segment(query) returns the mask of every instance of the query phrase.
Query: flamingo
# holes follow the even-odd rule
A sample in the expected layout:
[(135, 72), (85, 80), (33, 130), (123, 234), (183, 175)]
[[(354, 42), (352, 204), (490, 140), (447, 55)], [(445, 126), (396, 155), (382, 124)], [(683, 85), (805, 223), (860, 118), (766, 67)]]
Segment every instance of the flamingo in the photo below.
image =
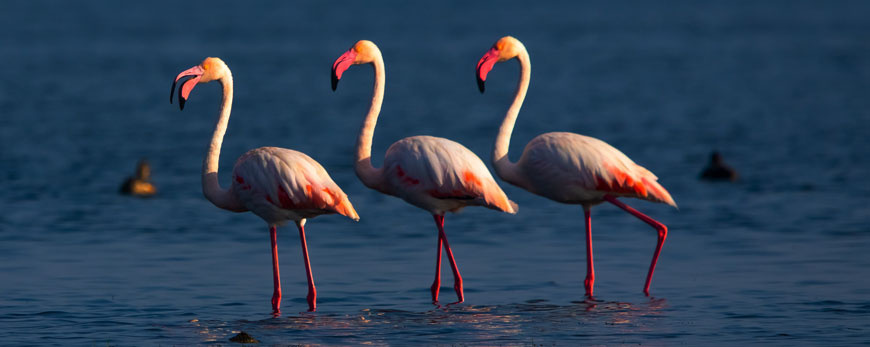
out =
[(332, 68), (332, 89), (335, 90), (342, 75), (351, 65), (373, 64), (375, 77), (372, 100), (358, 137), (355, 159), (355, 172), (364, 185), (381, 193), (397, 197), (432, 214), (438, 230), (438, 236), (435, 278), (431, 290), (433, 303), (437, 303), (440, 289), (440, 274), (442, 244), (450, 263), (454, 278), (454, 287), (459, 303), (464, 301), (463, 282), (444, 230), (444, 216), (446, 212), (457, 212), (466, 206), (480, 206), (513, 214), (517, 212), (517, 205), (508, 199), (479, 157), (459, 143), (443, 138), (428, 136), (417, 136), (407, 137), (394, 143), (388, 148), (381, 168), (374, 168), (371, 162), (371, 149), (374, 130), (384, 97), (385, 77), (384, 62), (379, 48), (371, 41), (361, 40), (336, 60)]
[(510, 137), (529, 85), (531, 64), (528, 52), (520, 41), (508, 35), (498, 40), (478, 62), (476, 72), (479, 90), (484, 93), (487, 74), (497, 62), (503, 62), (516, 58), (521, 66), (521, 76), (514, 99), (504, 118), (495, 141), (492, 162), (497, 175), (503, 180), (530, 192), (561, 203), (583, 205), (585, 218), (587, 273), (584, 283), (587, 297), (593, 296), (594, 272), (591, 233), (590, 207), (608, 201), (653, 227), (658, 233), (657, 245), (647, 275), (643, 291), (648, 296), (652, 276), (668, 230), (665, 225), (643, 214), (618, 200), (617, 197), (629, 197), (667, 204), (676, 208), (676, 204), (670, 195), (657, 181), (657, 177), (650, 171), (635, 163), (620, 151), (599, 139), (567, 132), (552, 132), (539, 135), (528, 143), (518, 162), (511, 162), (508, 157)]
[(219, 117), (202, 168), (202, 184), (204, 196), (217, 207), (234, 212), (250, 211), (264, 220), (269, 226), (271, 245), (274, 289), (271, 302), (275, 315), (280, 313), (281, 292), (277, 245), (277, 227), (293, 220), (298, 227), (308, 285), (307, 301), (311, 312), (316, 310), (316, 292), (309, 260), (304, 228), (306, 220), (322, 214), (337, 213), (355, 220), (360, 219), (344, 192), (336, 185), (322, 166), (304, 153), (288, 149), (272, 147), (263, 147), (251, 150), (241, 156), (234, 165), (230, 190), (223, 189), (218, 182), (218, 166), (221, 146), (230, 115), (233, 95), (233, 83), (231, 71), (221, 59), (209, 57), (200, 64), (178, 74), (172, 85), (170, 103), (177, 82), (185, 77), (192, 77), (181, 83), (179, 90), (179, 105), (182, 110), (191, 91), (198, 84), (216, 80), (223, 86), (223, 97)]

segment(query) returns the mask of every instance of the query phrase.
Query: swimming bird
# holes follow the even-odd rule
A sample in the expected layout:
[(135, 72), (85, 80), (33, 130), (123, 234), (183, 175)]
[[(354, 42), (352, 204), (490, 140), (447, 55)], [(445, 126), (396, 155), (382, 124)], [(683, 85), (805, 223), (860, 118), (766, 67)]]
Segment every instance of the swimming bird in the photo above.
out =
[(289, 221), (294, 221), (298, 227), (308, 285), (307, 299), (310, 311), (316, 311), (316, 291), (308, 255), (304, 226), (307, 219), (320, 215), (337, 213), (355, 220), (359, 217), (344, 192), (336, 185), (322, 166), (304, 153), (288, 149), (273, 147), (262, 147), (248, 151), (237, 160), (233, 170), (230, 190), (222, 188), (218, 181), (218, 166), (221, 146), (230, 116), (233, 96), (233, 81), (231, 71), (221, 59), (209, 57), (200, 64), (178, 74), (172, 85), (170, 103), (177, 83), (184, 77), (191, 77), (180, 84), (179, 105), (182, 110), (191, 90), (198, 84), (217, 80), (223, 87), (223, 97), (219, 117), (202, 168), (202, 186), (205, 197), (219, 208), (234, 212), (251, 211), (267, 223), (270, 231), (274, 289), (272, 299), (273, 313), (280, 313), (281, 290), (277, 248), (277, 227)]
[(132, 176), (127, 178), (121, 186), (120, 191), (123, 194), (140, 196), (145, 197), (153, 196), (156, 192), (156, 188), (150, 180), (150, 166), (147, 160), (143, 158), (137, 164), (136, 173)]
[(444, 230), (444, 216), (446, 212), (456, 212), (467, 206), (480, 206), (514, 214), (517, 210), (517, 205), (508, 199), (479, 157), (462, 145), (447, 139), (429, 136), (414, 136), (404, 138), (392, 144), (387, 150), (382, 167), (376, 169), (371, 162), (371, 149), (374, 130), (384, 97), (385, 77), (384, 62), (379, 48), (371, 41), (361, 39), (335, 61), (332, 68), (332, 87), (334, 91), (342, 75), (350, 66), (360, 64), (372, 64), (375, 75), (372, 100), (358, 137), (355, 159), (355, 172), (364, 185), (382, 193), (400, 198), (413, 205), (430, 212), (434, 217), (438, 231), (438, 236), (435, 279), (430, 289), (433, 302), (437, 302), (440, 288), (440, 271), (442, 244), (449, 260), (454, 277), (454, 289), (460, 302), (464, 302), (463, 282)]
[(735, 181), (738, 179), (738, 175), (737, 171), (725, 163), (721, 155), (718, 151), (713, 151), (711, 155), (711, 160), (709, 165), (704, 169), (700, 175), (700, 178), (708, 180), (724, 180)]
[(650, 171), (636, 164), (620, 151), (599, 139), (567, 132), (552, 132), (537, 136), (528, 143), (518, 162), (511, 162), (508, 157), (510, 137), (529, 85), (531, 65), (528, 52), (520, 41), (508, 35), (498, 40), (477, 63), (476, 73), (479, 90), (484, 93), (487, 74), (496, 63), (516, 58), (521, 66), (521, 77), (513, 102), (507, 112), (496, 137), (492, 160), (497, 175), (504, 180), (527, 191), (561, 203), (582, 205), (585, 217), (586, 235), (587, 273), (584, 283), (587, 297), (593, 296), (594, 274), (591, 235), (590, 207), (608, 201), (657, 229), (658, 239), (643, 291), (648, 296), (651, 279), (668, 230), (665, 225), (641, 213), (618, 200), (617, 197), (630, 197), (677, 206), (671, 196), (657, 181), (657, 177)]

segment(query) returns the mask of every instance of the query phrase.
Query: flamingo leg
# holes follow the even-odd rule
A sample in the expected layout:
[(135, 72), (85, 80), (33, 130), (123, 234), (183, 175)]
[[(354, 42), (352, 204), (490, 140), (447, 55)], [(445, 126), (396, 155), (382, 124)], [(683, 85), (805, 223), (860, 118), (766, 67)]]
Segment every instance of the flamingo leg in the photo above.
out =
[(454, 277), (454, 289), (459, 300), (455, 303), (460, 303), (464, 301), (463, 281), (460, 274), (447, 238), (444, 229), (444, 215), (436, 215), (435, 218), (439, 231), (439, 236), (443, 242), (444, 247), (446, 251), (448, 259), (449, 260)]
[(272, 256), (273, 278), (274, 292), (271, 300), (273, 309), (273, 313), (280, 313), (281, 290), (277, 244), (277, 229), (275, 225), (270, 225), (270, 233)]
[(587, 267), (587, 274), (584, 281), (584, 285), (586, 292), (586, 296), (591, 297), (593, 296), (594, 277), (593, 253), (592, 248), (591, 225), (591, 211), (588, 206), (584, 206), (584, 210), (586, 233), (586, 245)]
[(303, 223), (297, 222), (297, 224), (299, 231), (301, 243), (304, 262), (308, 284), (308, 290), (307, 299), (309, 306), (309, 312), (314, 312), (316, 309), (316, 289), (314, 284), (312, 272), (310, 264), (309, 259), (306, 240), (305, 235), (304, 227)]
[(614, 197), (606, 194), (603, 199), (613, 204), (638, 218), (651, 226), (657, 230), (658, 234), (657, 245), (649, 269), (644, 288), (645, 295), (649, 296), (649, 289), (657, 261), (666, 238), (668, 230), (665, 225), (649, 217), (629, 206), (621, 202)]
[[(440, 279), (441, 264), (442, 248), (442, 239), (440, 231), (438, 237), (437, 251), (435, 273), (435, 278), (433, 283), (431, 287), (431, 291), (433, 303), (437, 303), (441, 284)], [(437, 215), (435, 217), (437, 224), (439, 219)], [(443, 216), (441, 216), (441, 220), (443, 221)]]

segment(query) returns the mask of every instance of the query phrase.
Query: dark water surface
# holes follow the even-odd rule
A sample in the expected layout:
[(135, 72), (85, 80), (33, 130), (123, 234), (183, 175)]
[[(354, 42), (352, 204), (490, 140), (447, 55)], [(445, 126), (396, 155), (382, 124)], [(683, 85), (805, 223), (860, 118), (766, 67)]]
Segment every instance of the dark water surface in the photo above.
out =
[[(870, 5), (866, 2), (785, 1), (557, 4), (546, 2), (387, 2), (98, 2), (0, 1), (0, 258), (0, 345), (157, 345), (221, 343), (242, 329), (266, 344), (354, 345), (359, 344), (629, 344), (678, 345), (768, 343), (853, 344), (870, 342), (870, 77)], [(337, 93), (330, 90), (327, 74), (332, 61), (358, 39), (371, 39), (381, 46), (387, 65), (386, 98), (373, 145), (376, 165), (391, 142), (417, 133), (441, 136), (461, 142), (487, 161), (496, 130), (514, 90), (519, 70), (514, 63), (500, 65), (489, 75), (486, 95), (477, 93), (473, 65), (495, 40), (508, 33), (522, 40), (531, 53), (533, 80), (510, 147), (514, 160), (530, 138), (546, 131), (570, 131), (602, 138), (654, 172), (681, 207), (625, 200), (671, 227), (648, 298), (640, 293), (656, 234), (647, 226), (609, 204), (593, 209), (597, 299), (584, 301), (582, 282), (585, 272), (581, 208), (557, 204), (503, 183), (504, 190), (522, 207), (516, 217), (478, 208), (447, 216), (447, 231), (466, 283), (466, 303), (438, 308), (428, 302), (437, 232), (428, 213), (364, 187), (352, 172), (352, 150), (371, 93), (372, 69), (358, 67), (347, 72)], [(172, 77), (209, 56), (220, 56), (232, 67), (236, 98), (220, 165), (225, 186), (234, 160), (248, 149), (268, 145), (301, 150), (321, 162), (350, 197), (362, 218), (358, 223), (330, 215), (308, 222), (308, 241), (319, 297), (318, 313), (306, 314), (304, 272), (295, 228), (280, 229), (279, 240), (284, 291), (283, 316), (270, 317), (271, 275), (268, 230), (257, 216), (220, 211), (202, 197), (199, 172), (221, 97), (216, 83), (197, 88), (183, 112), (166, 101)], [(119, 196), (115, 191), (141, 156), (150, 158), (160, 194), (150, 200)], [(713, 185), (696, 179), (713, 148), (741, 172), (740, 182)], [(453, 299), (452, 279), (445, 265), (442, 298)]]

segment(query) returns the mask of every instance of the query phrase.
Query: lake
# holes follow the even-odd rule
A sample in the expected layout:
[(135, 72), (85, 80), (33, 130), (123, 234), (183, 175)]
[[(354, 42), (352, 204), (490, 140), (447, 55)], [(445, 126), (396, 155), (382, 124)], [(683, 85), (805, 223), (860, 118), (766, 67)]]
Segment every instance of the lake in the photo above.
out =
[[(614, 345), (860, 344), (870, 342), (870, 135), (870, 3), (857, 1), (617, 2), (320, 2), (54, 2), (0, 2), (0, 230), (0, 345), (175, 345), (224, 344), (241, 330), (269, 345)], [(625, 202), (667, 225), (670, 229), (648, 298), (641, 291), (656, 238), (653, 229), (608, 203), (592, 209), (596, 267), (595, 300), (584, 299), (585, 256), (582, 208), (555, 203), (498, 180), (509, 197), (521, 206), (517, 216), (474, 207), (446, 217), (446, 230), (465, 282), (465, 303), (435, 307), (429, 299), (437, 231), (430, 215), (398, 199), (365, 188), (352, 171), (355, 138), (371, 97), (371, 68), (351, 68), (333, 93), (327, 75), (334, 60), (360, 38), (377, 42), (386, 61), (386, 97), (374, 139), (373, 158), (378, 167), (389, 144), (411, 134), (441, 136), (464, 144), (488, 163), (495, 134), (514, 92), (519, 71), (517, 63), (501, 64), (489, 74), (486, 94), (479, 94), (473, 74), (476, 62), (499, 37), (510, 34), (523, 41), (532, 58), (532, 82), (510, 146), (515, 161), (530, 138), (548, 131), (569, 131), (603, 139), (657, 175), (681, 208), (629, 199)], [(221, 156), (221, 182), (227, 187), (233, 161), (249, 149), (264, 146), (293, 148), (318, 160), (350, 198), (362, 218), (358, 223), (338, 216), (319, 216), (305, 226), (318, 293), (318, 312), (307, 314), (305, 277), (297, 231), (291, 225), (278, 231), (284, 298), (281, 317), (271, 316), (271, 273), (268, 228), (257, 216), (220, 211), (202, 196), (199, 172), (220, 103), (220, 87), (214, 83), (196, 88), (183, 112), (166, 100), (173, 77), (209, 56), (221, 57), (232, 70), (235, 83), (233, 113)], [(141, 157), (150, 160), (158, 195), (147, 199), (118, 195), (118, 188)], [(713, 183), (697, 179), (714, 149), (741, 173), (737, 183)], [(455, 298), (446, 258), (442, 271), (442, 301)]]

